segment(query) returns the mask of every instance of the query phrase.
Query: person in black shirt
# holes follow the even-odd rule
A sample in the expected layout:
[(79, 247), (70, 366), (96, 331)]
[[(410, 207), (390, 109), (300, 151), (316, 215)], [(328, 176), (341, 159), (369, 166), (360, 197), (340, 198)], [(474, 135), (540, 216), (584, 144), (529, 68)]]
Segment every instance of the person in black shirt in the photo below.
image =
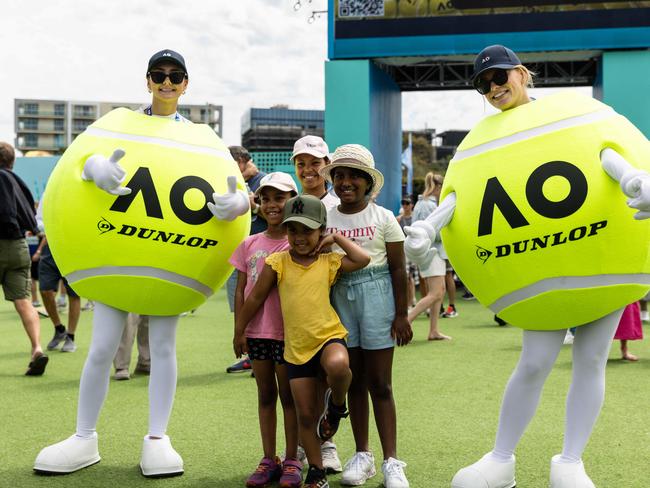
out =
[(38, 233), (34, 212), (34, 200), (26, 184), (12, 171), (15, 159), (15, 153), (12, 146), (4, 142), (0, 142), (0, 279), (6, 300), (12, 301), (20, 317), (31, 344), (31, 360), (26, 375), (33, 376), (41, 376), (44, 372), (49, 358), (43, 353), (40, 343), (40, 321), (37, 312), (31, 302), (31, 286), (30, 277), (31, 261), (25, 236), (26, 232)]

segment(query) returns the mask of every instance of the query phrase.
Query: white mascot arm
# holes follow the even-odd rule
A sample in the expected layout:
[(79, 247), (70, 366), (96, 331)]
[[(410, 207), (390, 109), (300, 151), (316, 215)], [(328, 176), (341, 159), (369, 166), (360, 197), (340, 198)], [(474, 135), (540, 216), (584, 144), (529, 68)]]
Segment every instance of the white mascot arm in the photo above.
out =
[(94, 154), (86, 160), (82, 173), (82, 179), (86, 181), (94, 181), (97, 187), (113, 195), (127, 195), (131, 193), (130, 188), (120, 186), (126, 177), (126, 172), (118, 163), (121, 158), (125, 155), (125, 151), (121, 149), (116, 149), (108, 160), (103, 154)]
[(424, 220), (415, 222), (412, 226), (408, 226), (403, 229), (407, 235), (404, 245), (405, 252), (408, 259), (423, 268), (428, 267), (438, 250), (432, 245), (436, 237), (440, 232), (452, 219), (456, 206), (456, 193), (450, 193), (434, 211)]
[(207, 206), (211, 213), (219, 220), (231, 221), (244, 214), (250, 210), (250, 203), (248, 195), (242, 190), (237, 189), (237, 181), (236, 176), (228, 176), (227, 179), (228, 192), (224, 194), (213, 193), (214, 203), (208, 201)]
[(650, 173), (633, 167), (627, 160), (617, 152), (610, 148), (606, 148), (601, 153), (601, 160), (603, 168), (608, 175), (620, 183), (621, 188), (624, 194), (629, 197), (627, 201), (628, 206), (639, 211), (634, 216), (635, 219), (640, 220), (650, 218)]

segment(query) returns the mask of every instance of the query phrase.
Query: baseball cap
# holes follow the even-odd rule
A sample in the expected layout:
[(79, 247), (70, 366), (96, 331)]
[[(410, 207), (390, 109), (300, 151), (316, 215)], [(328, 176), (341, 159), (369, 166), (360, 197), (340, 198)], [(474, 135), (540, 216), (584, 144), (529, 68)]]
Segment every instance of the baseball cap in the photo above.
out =
[(263, 177), (260, 181), (259, 187), (255, 190), (255, 195), (257, 198), (260, 194), (262, 189), (266, 187), (272, 187), (285, 192), (293, 192), (296, 196), (298, 193), (298, 189), (293, 179), (289, 174), (282, 172), (271, 172)]
[(495, 68), (510, 69), (522, 64), (517, 55), (510, 49), (502, 45), (492, 45), (483, 49), (476, 57), (474, 61), (474, 70), (471, 78), (472, 82), (485, 71), (489, 69)]
[(150, 59), (148, 63), (147, 72), (151, 71), (152, 68), (159, 64), (164, 62), (168, 62), (174, 64), (178, 66), (187, 74), (187, 70), (183, 56), (177, 52), (169, 49), (164, 49), (154, 54)]
[(285, 205), (283, 224), (290, 222), (297, 222), (302, 224), (311, 229), (317, 229), (326, 225), (326, 209), (320, 199), (311, 195), (299, 195), (288, 200)]
[(329, 150), (327, 145), (321, 137), (311, 135), (307, 135), (299, 139), (295, 142), (291, 158), (293, 161), (298, 154), (309, 154), (319, 158), (329, 158)]

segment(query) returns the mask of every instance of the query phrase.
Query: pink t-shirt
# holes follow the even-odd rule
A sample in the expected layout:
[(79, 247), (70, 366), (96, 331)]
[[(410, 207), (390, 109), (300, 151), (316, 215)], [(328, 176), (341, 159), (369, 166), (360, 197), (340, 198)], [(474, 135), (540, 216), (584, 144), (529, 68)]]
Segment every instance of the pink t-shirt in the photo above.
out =
[[(271, 254), (289, 249), (288, 239), (271, 239), (263, 232), (247, 237), (234, 251), (229, 261), (237, 270), (246, 273), (247, 280), (244, 292), (244, 298), (248, 297), (265, 265), (265, 258)], [(249, 324), (246, 329), (246, 337), (283, 340), (284, 336), (282, 315), (277, 287), (274, 287), (263, 304)]]

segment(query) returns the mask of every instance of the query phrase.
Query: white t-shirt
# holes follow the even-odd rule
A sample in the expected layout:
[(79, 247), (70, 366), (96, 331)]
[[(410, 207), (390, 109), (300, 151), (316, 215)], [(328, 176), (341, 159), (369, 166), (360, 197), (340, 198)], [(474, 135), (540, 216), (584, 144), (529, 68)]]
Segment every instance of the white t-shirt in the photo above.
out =
[(151, 105), (143, 105), (136, 110), (137, 113), (141, 113), (160, 118), (167, 118), (171, 120), (187, 123), (192, 123), (191, 121), (181, 115), (177, 111), (173, 114), (167, 115), (158, 115), (152, 114), (151, 109)]
[[(394, 215), (387, 209), (370, 202), (365, 209), (355, 214), (347, 214), (341, 213), (336, 206), (327, 212), (327, 233), (340, 233), (362, 247), (370, 256), (371, 260), (369, 266), (381, 266), (387, 264), (386, 242), (403, 242), (405, 237), (403, 232)], [(334, 246), (335, 251), (341, 251), (340, 247)]]
[(324, 205), (327, 211), (335, 207), (340, 203), (340, 199), (336, 196), (329, 192), (327, 192), (321, 199), (321, 201)]

